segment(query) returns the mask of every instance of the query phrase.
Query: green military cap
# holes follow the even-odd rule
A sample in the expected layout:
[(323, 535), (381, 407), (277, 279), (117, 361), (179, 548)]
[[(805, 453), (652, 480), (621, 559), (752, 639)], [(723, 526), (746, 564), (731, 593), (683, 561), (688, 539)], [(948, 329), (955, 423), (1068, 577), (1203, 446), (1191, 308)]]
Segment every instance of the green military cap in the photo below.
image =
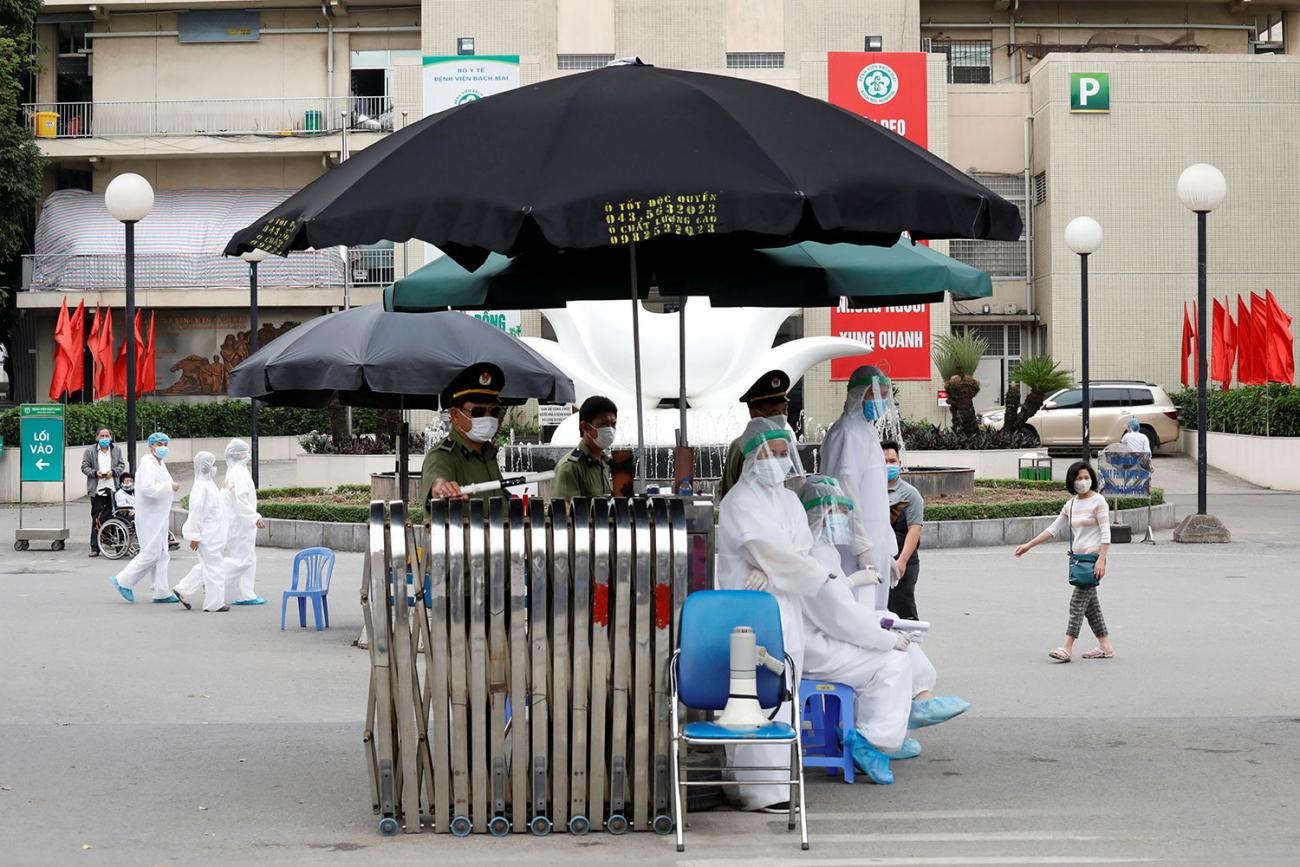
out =
[(440, 396), (441, 405), (445, 408), (464, 400), (471, 400), (482, 403), (500, 403), (500, 391), (504, 386), (504, 374), (500, 368), (490, 363), (478, 363), (467, 367), (459, 373), (443, 391)]
[(740, 403), (753, 403), (771, 400), (785, 399), (790, 386), (790, 377), (782, 370), (770, 370), (758, 378), (754, 383), (740, 398)]

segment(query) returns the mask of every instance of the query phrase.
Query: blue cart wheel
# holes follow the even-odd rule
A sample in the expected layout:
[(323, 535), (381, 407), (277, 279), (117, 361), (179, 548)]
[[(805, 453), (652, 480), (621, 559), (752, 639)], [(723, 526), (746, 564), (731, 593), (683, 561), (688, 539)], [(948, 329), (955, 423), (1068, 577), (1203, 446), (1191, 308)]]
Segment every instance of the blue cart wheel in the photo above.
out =
[(385, 836), (393, 836), (398, 832), (399, 828), (398, 823), (395, 818), (389, 817), (385, 817), (379, 821), (379, 829), (381, 834)]
[(529, 826), (532, 833), (537, 836), (545, 836), (551, 833), (553, 825), (550, 819), (544, 816), (537, 816), (532, 819)]
[(511, 823), (505, 816), (497, 816), (490, 820), (488, 824), (488, 829), (490, 834), (496, 837), (505, 837), (511, 832)]
[(674, 826), (673, 820), (671, 816), (666, 814), (662, 814), (655, 817), (652, 824), (653, 832), (659, 835), (666, 835), (672, 833)]
[(585, 835), (590, 831), (590, 823), (588, 818), (584, 816), (574, 816), (569, 820), (568, 827), (570, 833), (580, 836)]
[(472, 822), (467, 816), (455, 816), (450, 823), (450, 831), (453, 836), (460, 837), (468, 836), (472, 831)]
[(621, 835), (626, 833), (629, 829), (629, 823), (625, 816), (618, 814), (614, 814), (609, 817), (606, 824), (606, 829), (610, 834)]

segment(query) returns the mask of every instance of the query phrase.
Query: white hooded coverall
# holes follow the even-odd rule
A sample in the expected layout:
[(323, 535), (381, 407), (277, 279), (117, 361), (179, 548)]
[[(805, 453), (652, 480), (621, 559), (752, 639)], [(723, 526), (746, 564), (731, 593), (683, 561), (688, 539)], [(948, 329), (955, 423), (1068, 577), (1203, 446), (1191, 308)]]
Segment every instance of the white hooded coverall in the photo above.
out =
[(148, 576), (151, 580), (153, 599), (166, 599), (172, 595), (168, 577), (170, 558), (168, 546), (168, 523), (173, 499), (172, 478), (163, 461), (151, 453), (146, 453), (140, 463), (135, 476), (136, 503), (134, 521), (140, 551), (116, 577), (120, 587), (133, 588)]
[(217, 611), (225, 605), (225, 588), (222, 571), (223, 551), (226, 540), (226, 517), (224, 500), (214, 478), (215, 458), (210, 452), (199, 452), (194, 459), (194, 481), (189, 498), (187, 518), (182, 530), (182, 538), (188, 542), (198, 542), (198, 560), (175, 589), (178, 595), (188, 597), (202, 587), (204, 591), (204, 611)]
[(244, 601), (258, 598), (255, 588), (256, 568), (256, 541), (257, 523), (262, 519), (257, 510), (257, 493), (248, 468), (249, 447), (243, 440), (235, 439), (228, 444), (225, 454), (227, 464), (223, 494), (227, 511), (227, 528), (226, 551), (223, 567), (223, 578), (227, 596), (232, 601)]

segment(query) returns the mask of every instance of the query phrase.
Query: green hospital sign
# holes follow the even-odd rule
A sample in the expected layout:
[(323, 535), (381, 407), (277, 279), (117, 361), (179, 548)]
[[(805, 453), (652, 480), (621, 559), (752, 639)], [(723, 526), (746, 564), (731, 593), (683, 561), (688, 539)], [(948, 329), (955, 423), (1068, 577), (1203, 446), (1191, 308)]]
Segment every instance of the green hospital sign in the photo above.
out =
[(1110, 111), (1110, 86), (1108, 73), (1070, 73), (1070, 109), (1072, 113), (1106, 113)]
[(21, 482), (58, 482), (63, 480), (64, 470), (64, 407), (60, 405), (23, 405), (20, 413)]

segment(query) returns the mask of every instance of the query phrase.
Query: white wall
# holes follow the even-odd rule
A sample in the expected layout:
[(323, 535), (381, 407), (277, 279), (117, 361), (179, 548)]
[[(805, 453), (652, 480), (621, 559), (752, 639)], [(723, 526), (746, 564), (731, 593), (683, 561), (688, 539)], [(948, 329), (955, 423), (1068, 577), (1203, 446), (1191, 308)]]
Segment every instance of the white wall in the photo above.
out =
[[(1212, 432), (1207, 432), (1207, 464), (1253, 484), (1276, 490), (1300, 491), (1300, 437), (1262, 437)], [(1182, 438), (1186, 452), (1195, 459), (1198, 453), (1196, 431), (1185, 431)]]

